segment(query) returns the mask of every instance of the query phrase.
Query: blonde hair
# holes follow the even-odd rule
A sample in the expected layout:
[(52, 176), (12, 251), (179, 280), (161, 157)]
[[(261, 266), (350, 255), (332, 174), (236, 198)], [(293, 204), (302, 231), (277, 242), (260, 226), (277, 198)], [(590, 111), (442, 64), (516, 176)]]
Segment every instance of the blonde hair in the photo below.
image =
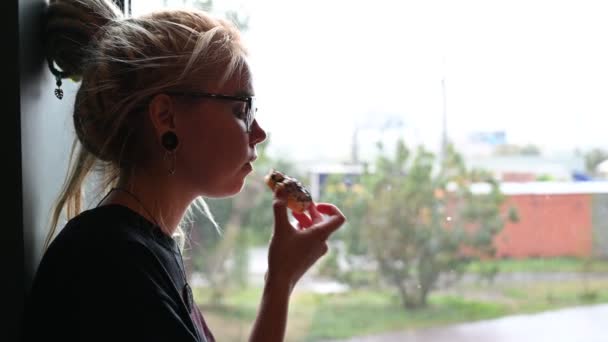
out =
[[(117, 7), (109, 0), (56, 0), (50, 2), (46, 18), (46, 51), (50, 64), (59, 66), (64, 76), (82, 81), (77, 93), (73, 113), (73, 119), (76, 135), (72, 148), (68, 172), (62, 189), (53, 209), (50, 227), (45, 244), (45, 250), (53, 238), (62, 212), (70, 219), (82, 211), (84, 181), (93, 170), (98, 171), (102, 180), (101, 190), (106, 191), (116, 184), (120, 173), (130, 174), (146, 155), (138, 141), (142, 139), (143, 114), (152, 96), (162, 91), (186, 89), (211, 82), (224, 82), (244, 66), (246, 53), (237, 28), (227, 21), (210, 17), (207, 13), (196, 10), (166, 10), (154, 12), (137, 18), (125, 18)], [(200, 198), (192, 204), (201, 209), (218, 228), (204, 200)]]

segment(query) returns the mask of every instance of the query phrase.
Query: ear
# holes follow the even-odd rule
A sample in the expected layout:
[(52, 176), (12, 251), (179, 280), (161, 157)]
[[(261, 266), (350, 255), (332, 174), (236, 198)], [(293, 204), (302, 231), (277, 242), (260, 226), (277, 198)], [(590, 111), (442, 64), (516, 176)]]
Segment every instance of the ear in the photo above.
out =
[(168, 130), (175, 130), (175, 113), (173, 99), (166, 94), (157, 94), (152, 99), (148, 107), (148, 114), (157, 137), (159, 137)]

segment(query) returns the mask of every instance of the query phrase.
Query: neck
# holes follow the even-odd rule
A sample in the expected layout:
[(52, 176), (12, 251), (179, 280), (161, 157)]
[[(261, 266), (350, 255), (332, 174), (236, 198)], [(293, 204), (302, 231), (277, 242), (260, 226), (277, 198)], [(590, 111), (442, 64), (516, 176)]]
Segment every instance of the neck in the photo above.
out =
[[(120, 176), (117, 186), (119, 190), (111, 192), (102, 203), (102, 205), (111, 204), (119, 204), (127, 207), (136, 212), (150, 221), (160, 226), (161, 230), (169, 236), (173, 235), (194, 197), (186, 192), (181, 190), (174, 178), (166, 174), (160, 175), (145, 174), (143, 173), (138, 174), (134, 173), (131, 177)], [(120, 191), (122, 189), (127, 191)]]

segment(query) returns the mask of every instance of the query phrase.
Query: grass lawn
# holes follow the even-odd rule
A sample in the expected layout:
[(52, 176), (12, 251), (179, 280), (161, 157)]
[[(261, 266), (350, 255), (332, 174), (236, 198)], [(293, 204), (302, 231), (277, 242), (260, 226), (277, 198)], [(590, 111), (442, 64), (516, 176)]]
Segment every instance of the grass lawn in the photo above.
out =
[(481, 271), (482, 267), (494, 266), (498, 266), (499, 271), (508, 273), (519, 272), (599, 272), (608, 273), (608, 260), (594, 260), (588, 263), (584, 259), (576, 258), (537, 258), (521, 259), (499, 260), (492, 260), (480, 262), (473, 262), (468, 265), (467, 271), (477, 273)]
[[(346, 293), (329, 295), (322, 295), (300, 292), (294, 293), (291, 301), (287, 337), (287, 341), (317, 341), (325, 339), (342, 338), (400, 330), (436, 326), (453, 323), (495, 318), (500, 316), (536, 312), (572, 306), (608, 302), (608, 280), (597, 280), (589, 281), (585, 288), (581, 279), (562, 282), (521, 284), (516, 286), (512, 284), (503, 287), (499, 285), (476, 285), (444, 293), (435, 293), (430, 296), (428, 308), (412, 311), (405, 311), (400, 305), (399, 299), (388, 290), (351, 291)], [(259, 289), (252, 289), (228, 292), (222, 307), (206, 305), (210, 300), (210, 293), (204, 289), (195, 289), (195, 298), (200, 304), (204, 315), (219, 341), (246, 341), (250, 328), (255, 316), (261, 293)]]

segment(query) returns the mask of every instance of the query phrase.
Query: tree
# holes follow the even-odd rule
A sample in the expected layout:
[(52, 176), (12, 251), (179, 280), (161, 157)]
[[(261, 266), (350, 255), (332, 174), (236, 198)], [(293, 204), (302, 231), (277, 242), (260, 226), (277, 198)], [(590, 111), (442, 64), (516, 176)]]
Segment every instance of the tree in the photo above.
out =
[(600, 148), (596, 148), (591, 150), (584, 154), (585, 164), (587, 172), (592, 175), (597, 175), (597, 171), (596, 169), (599, 164), (604, 161), (608, 159), (608, 151)]
[[(249, 21), (250, 17), (242, 8), (238, 10), (231, 9), (226, 11), (222, 14), (226, 19), (230, 21), (242, 32), (247, 31), (249, 27)], [(204, 11), (208, 12), (212, 12), (214, 9), (214, 5), (213, 0), (193, 0), (193, 6)]]
[(200, 9), (204, 11), (211, 12), (213, 9), (213, 0), (194, 0), (193, 2), (193, 6)]
[[(366, 211), (368, 203), (371, 199), (369, 194), (360, 178), (352, 175), (333, 174), (327, 177), (319, 202), (336, 203), (348, 220), (344, 226), (332, 235), (331, 241), (340, 243), (340, 248), (332, 248), (327, 256), (321, 262), (319, 269), (319, 275), (333, 278), (346, 283), (353, 287), (367, 286), (376, 281), (376, 277), (360, 277), (366, 273), (359, 272), (362, 266), (361, 261), (366, 259), (369, 252), (367, 243), (364, 239), (362, 232), (365, 227), (363, 218)], [(346, 262), (346, 269), (340, 268), (338, 260)]]
[[(364, 174), (361, 181), (366, 191), (366, 204), (360, 228), (361, 238), (367, 242), (368, 255), (377, 262), (379, 273), (383, 280), (398, 291), (403, 306), (407, 309), (426, 306), (428, 294), (442, 281), (455, 280), (463, 271), (467, 263), (475, 259), (492, 257), (494, 253), (493, 240), (503, 227), (506, 219), (514, 219), (513, 211), (504, 216), (500, 209), (504, 200), (497, 181), (493, 179), (490, 173), (478, 170), (467, 170), (461, 157), (452, 146), (448, 146), (444, 160), (440, 162), (437, 171), (437, 162), (433, 154), (419, 147), (413, 155), (401, 140), (392, 159), (384, 155), (379, 145), (381, 154), (375, 164), (375, 172)], [(475, 183), (483, 185), (481, 190), (474, 193), (471, 186)]]
[(320, 201), (339, 204), (341, 210), (348, 219), (348, 221), (345, 226), (339, 230), (333, 235), (338, 240), (346, 242), (346, 246), (347, 255), (352, 256), (361, 256), (367, 254), (367, 247), (365, 242), (361, 240), (360, 232), (362, 228), (363, 215), (370, 199), (364, 185), (359, 183), (361, 181), (353, 181), (350, 177), (337, 174), (329, 176), (326, 181)]

